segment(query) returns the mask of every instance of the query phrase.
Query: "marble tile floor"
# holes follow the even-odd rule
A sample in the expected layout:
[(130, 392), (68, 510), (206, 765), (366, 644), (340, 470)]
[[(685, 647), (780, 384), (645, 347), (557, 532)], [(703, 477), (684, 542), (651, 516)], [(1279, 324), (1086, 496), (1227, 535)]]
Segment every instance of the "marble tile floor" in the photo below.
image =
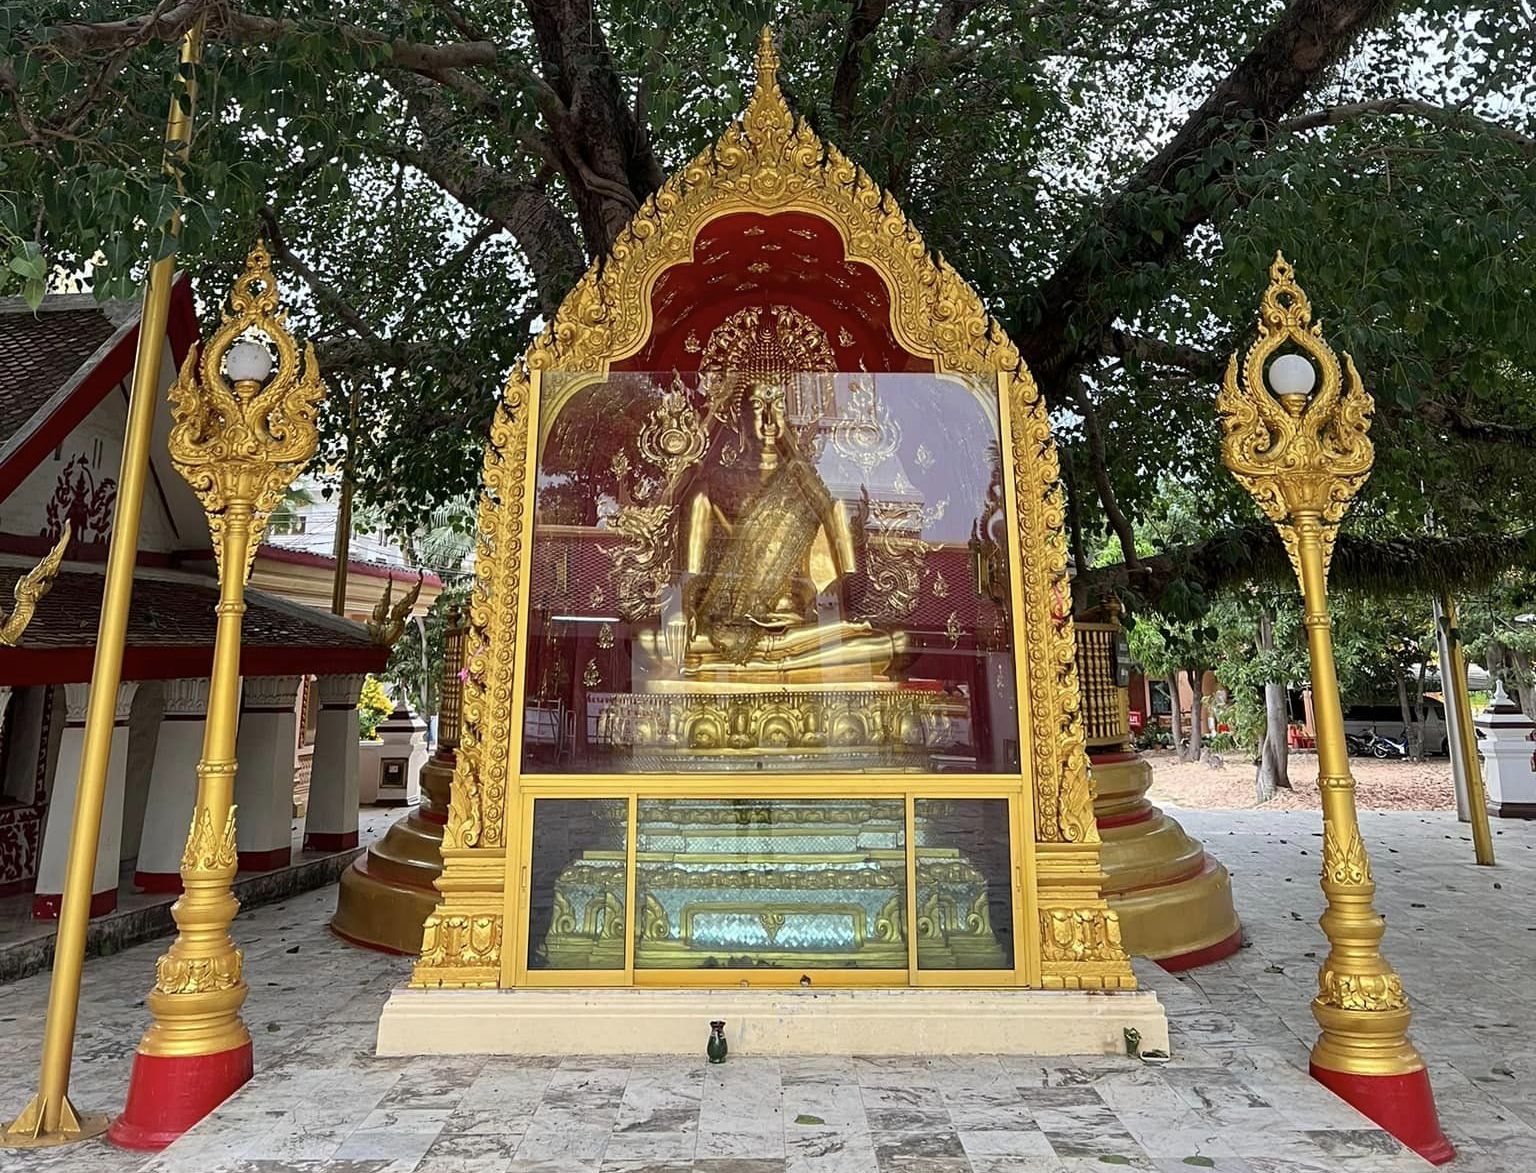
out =
[[(1232, 959), (1178, 978), (1141, 964), (1137, 971), (1167, 1002), (1174, 1036), (1175, 1061), (1158, 1069), (1117, 1057), (913, 1059), (733, 1057), (719, 1068), (691, 1058), (374, 1058), (371, 1037), (380, 1005), (409, 962), (348, 947), (325, 931), (334, 887), (250, 911), (236, 924), (252, 992), (245, 1011), (256, 1048), (256, 1078), (174, 1146), (155, 1156), (122, 1152), (102, 1143), (30, 1152), (0, 1149), (0, 1173), (320, 1173), (1088, 1173), (1114, 1169), (1230, 1173), (1424, 1173), (1428, 1166), (1305, 1076), (1306, 1048), (1315, 1033), (1307, 1008), (1319, 950), (1316, 815), (1305, 812), (1181, 812), (1181, 817), (1231, 869), (1250, 944)], [(1511, 1173), (1536, 1167), (1536, 1064), (1526, 1038), (1536, 986), (1526, 978), (1536, 958), (1536, 827), (1498, 824), (1499, 868), (1473, 868), (1469, 838), (1448, 814), (1364, 816), (1389, 927), (1387, 946), (1416, 1002), (1414, 1036), (1429, 1061), (1443, 1122), (1460, 1149), (1455, 1173)], [(120, 1110), (158, 942), (87, 963), (72, 1091), (82, 1110)], [(0, 987), (0, 1112), (13, 1116), (33, 1089), (48, 979), (40, 975)]]

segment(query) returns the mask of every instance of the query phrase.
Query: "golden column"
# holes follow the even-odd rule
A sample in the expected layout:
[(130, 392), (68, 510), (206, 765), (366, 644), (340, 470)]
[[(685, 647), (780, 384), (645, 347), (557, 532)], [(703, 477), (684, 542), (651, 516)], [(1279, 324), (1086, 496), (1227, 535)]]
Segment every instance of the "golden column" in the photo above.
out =
[(171, 391), (173, 425), (168, 444), (173, 462), (204, 505), (219, 567), (220, 597), (203, 748), (190, 830), (180, 866), (184, 892), (172, 909), (179, 935), (157, 964), (155, 984), (146, 1001), (154, 1020), (138, 1045), (124, 1114), (113, 1123), (109, 1136), (125, 1148), (158, 1149), (172, 1142), (240, 1086), (251, 1074), (251, 1040), (238, 1012), (248, 993), (229, 926), (239, 906), (230, 888), (237, 869), (234, 781), (240, 685), (240, 645), (246, 581), (271, 511), (312, 456), (317, 444), (316, 412), (325, 391), (311, 345), (300, 364), (296, 344), (284, 325), (268, 251), (257, 243), (230, 297), (231, 308), (203, 354), (191, 350)]
[(1223, 428), (1223, 462), (1278, 529), (1300, 583), (1309, 647), (1324, 830), (1321, 885), (1328, 905), (1320, 922), (1330, 944), (1312, 1009), (1322, 1032), (1310, 1055), (1312, 1076), (1433, 1163), (1449, 1161), (1455, 1153), (1440, 1128), (1424, 1063), (1406, 1036), (1410, 1013), (1400, 978), (1379, 951), (1386, 924), (1373, 907), (1375, 886), (1358, 823), (1335, 668), (1326, 590), (1327, 571), (1339, 522), (1374, 464), (1368, 433), (1373, 405), (1347, 352), (1343, 368), (1311, 319), (1311, 304), (1295, 282), (1292, 267), (1277, 253), (1258, 315), (1258, 337), (1240, 364), (1233, 354), (1216, 404)]
[[(0, 1143), (17, 1147), (37, 1147), (69, 1143), (98, 1135), (108, 1127), (106, 1115), (79, 1115), (67, 1096), (89, 917), (89, 904), (101, 822), (142, 512), (176, 257), (174, 252), (154, 262), (149, 269), (142, 302), (111, 536), (104, 580), (85, 729), (46, 1017), (38, 1092), (0, 1138)], [(199, 17), (183, 36), (164, 142), (163, 167), (178, 187), (192, 135), (192, 113), (196, 96), (196, 67), (201, 59), (203, 20)], [(171, 231), (179, 234), (180, 217), (173, 217)]]

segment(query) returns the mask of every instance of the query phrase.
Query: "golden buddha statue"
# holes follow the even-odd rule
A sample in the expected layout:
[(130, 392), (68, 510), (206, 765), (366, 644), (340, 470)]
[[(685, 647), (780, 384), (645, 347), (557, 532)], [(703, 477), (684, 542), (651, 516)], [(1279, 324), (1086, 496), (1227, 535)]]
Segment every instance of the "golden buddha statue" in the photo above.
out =
[[(847, 508), (833, 496), (804, 452), (788, 415), (788, 383), (783, 378), (718, 374), (711, 415), (719, 422), (710, 449), (678, 496), (676, 580), (662, 595), (660, 627), (637, 634), (638, 651), (654, 677), (752, 685), (883, 680), (908, 646), (907, 634), (876, 629), (868, 622), (847, 621), (849, 576), (858, 568)], [(820, 420), (810, 420), (803, 443), (813, 441)]]

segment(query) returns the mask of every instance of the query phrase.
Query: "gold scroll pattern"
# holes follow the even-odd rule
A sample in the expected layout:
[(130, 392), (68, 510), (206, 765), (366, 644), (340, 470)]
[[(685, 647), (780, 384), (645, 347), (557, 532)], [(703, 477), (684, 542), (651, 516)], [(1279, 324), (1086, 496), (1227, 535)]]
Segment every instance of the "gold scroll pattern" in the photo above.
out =
[[(710, 221), (732, 212), (810, 214), (835, 224), (845, 242), (845, 262), (874, 268), (890, 294), (890, 328), (901, 345), (942, 372), (1009, 375), (1010, 447), (1014, 469), (1016, 522), (1021, 547), (1019, 616), (1026, 670), (1037, 840), (1082, 848), (1070, 853), (1070, 878), (1084, 891), (1098, 892), (1097, 838), (1082, 730), (1066, 575), (1066, 549), (1058, 462), (1043, 399), (1003, 330), (956, 271), (930, 250), (896, 203), (868, 174), (791, 113), (777, 82), (779, 56), (766, 29), (757, 50), (757, 84), (745, 114), (645, 201), (603, 260), (588, 269), (512, 374), (493, 424), (486, 454), (464, 699), (464, 732), (453, 785), (439, 916), (501, 900), (506, 872), (454, 858), (459, 849), (505, 849), (505, 813), (513, 737), (518, 584), (524, 519), (529, 390), (531, 371), (601, 372), (642, 349), (651, 327), (650, 297), (666, 270), (691, 260), (698, 233)], [(456, 984), (445, 960), (430, 967), (433, 983)], [(472, 868), (479, 879), (459, 884), (463, 868)]]
[[(1322, 337), (1321, 322), (1313, 323), (1310, 301), (1295, 281), (1293, 267), (1277, 252), (1258, 314), (1258, 338), (1243, 357), (1241, 386), (1237, 354), (1231, 356), (1217, 403), (1223, 431), (1223, 460), (1238, 482), (1252, 494), (1266, 516), (1275, 523), (1294, 568), (1299, 572), (1295, 516), (1318, 513), (1325, 575), (1330, 562), (1339, 522), (1372, 468), (1373, 447), (1367, 435), (1375, 404), (1366, 392), (1350, 355), (1346, 351), (1342, 370), (1337, 355)], [(1302, 353), (1321, 374), (1321, 386), (1311, 396), (1273, 395), (1264, 376), (1267, 361), (1286, 345)]]

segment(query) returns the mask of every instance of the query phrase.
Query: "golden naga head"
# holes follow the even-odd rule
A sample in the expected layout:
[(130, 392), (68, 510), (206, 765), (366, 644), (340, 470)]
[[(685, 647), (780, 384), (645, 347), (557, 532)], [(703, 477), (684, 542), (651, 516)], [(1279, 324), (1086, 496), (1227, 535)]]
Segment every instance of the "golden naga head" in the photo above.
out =
[(393, 574), (388, 577), (383, 594), (373, 609), (367, 628), (372, 642), (380, 646), (392, 648), (402, 635), (410, 619), (411, 611), (419, 596), (425, 575), (419, 572), (417, 580), (400, 600), (392, 604)]
[(1216, 404), (1223, 430), (1222, 461), (1278, 528), (1295, 563), (1295, 527), (1316, 523), (1321, 531), (1325, 560), (1330, 554), (1339, 521), (1371, 470), (1374, 455), (1368, 432), (1374, 406), (1347, 351), (1342, 362), (1322, 337), (1321, 323), (1313, 323), (1310, 301), (1295, 281), (1293, 267), (1277, 252), (1258, 314), (1258, 337), (1240, 362), (1236, 353), (1232, 354)]

